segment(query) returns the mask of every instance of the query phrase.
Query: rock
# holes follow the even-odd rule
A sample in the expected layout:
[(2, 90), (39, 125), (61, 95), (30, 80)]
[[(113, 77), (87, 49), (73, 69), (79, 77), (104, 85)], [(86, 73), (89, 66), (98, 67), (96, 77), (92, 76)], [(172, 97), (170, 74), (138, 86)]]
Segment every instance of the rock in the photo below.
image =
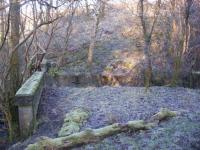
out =
[(89, 112), (87, 110), (80, 108), (76, 108), (78, 109), (73, 110), (70, 112), (66, 114), (63, 125), (58, 134), (59, 137), (66, 136), (80, 131), (80, 128), (83, 123), (89, 118)]

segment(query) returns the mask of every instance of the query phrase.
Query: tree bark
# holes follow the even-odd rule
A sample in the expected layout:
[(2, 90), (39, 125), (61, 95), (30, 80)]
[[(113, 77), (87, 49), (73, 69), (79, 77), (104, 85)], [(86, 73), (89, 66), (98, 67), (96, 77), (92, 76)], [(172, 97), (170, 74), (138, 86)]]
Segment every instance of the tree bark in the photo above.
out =
[(9, 117), (8, 121), (9, 129), (9, 139), (12, 141), (17, 134), (16, 133), (14, 128), (14, 124), (16, 124), (17, 115), (16, 117), (17, 112), (16, 109), (13, 104), (13, 101), (15, 94), (19, 88), (20, 86), (20, 75), (19, 56), (18, 49), (17, 49), (14, 51), (13, 51), (18, 43), (19, 45), (20, 35), (19, 31), (20, 25), (20, 0), (10, 0), (10, 28), (9, 47), (9, 51), (11, 58), (10, 56), (9, 65), (10, 69), (9, 76), (9, 84), (10, 88), (5, 92), (9, 93), (7, 104), (8, 106), (8, 112), (6, 113), (10, 114)]
[[(51, 16), (51, 8), (53, 1), (51, 0), (49, 1), (49, 5), (45, 6), (47, 7), (46, 10), (46, 22), (48, 22), (50, 20)], [(48, 32), (49, 26), (49, 24), (47, 24), (45, 30), (45, 32)]]
[(193, 2), (193, 0), (189, 0), (185, 1), (185, 6), (184, 21), (184, 30), (183, 28), (184, 32), (184, 36), (183, 49), (182, 55), (184, 55), (184, 53), (188, 51), (189, 44), (190, 34), (190, 23), (189, 25), (190, 12)]
[(146, 58), (145, 69), (145, 87), (147, 87), (147, 88), (151, 86), (152, 80), (152, 66), (151, 62), (152, 64), (150, 50), (151, 43), (147, 41), (145, 43), (144, 49), (144, 53)]
[[(4, 10), (1, 10), (0, 13), (0, 44), (1, 44), (4, 38), (5, 33), (3, 32), (5, 32), (4, 27), (5, 27), (4, 22)], [(4, 4), (4, 0), (0, 0), (0, 6), (1, 8)]]
[(20, 73), (19, 58), (18, 49), (14, 51), (12, 51), (15, 47), (15, 46), (19, 44), (20, 35), (19, 31), (20, 25), (20, 0), (10, 0), (10, 33), (10, 37), (9, 41), (11, 53), (10, 66), (11, 70), (10, 68), (11, 91), (11, 92), (14, 97), (15, 93), (19, 87), (20, 81)]
[(95, 46), (97, 33), (98, 31), (100, 20), (100, 16), (99, 13), (96, 17), (95, 25), (92, 37), (91, 36), (91, 41), (88, 51), (88, 64), (91, 65), (92, 65), (93, 61), (93, 53)]

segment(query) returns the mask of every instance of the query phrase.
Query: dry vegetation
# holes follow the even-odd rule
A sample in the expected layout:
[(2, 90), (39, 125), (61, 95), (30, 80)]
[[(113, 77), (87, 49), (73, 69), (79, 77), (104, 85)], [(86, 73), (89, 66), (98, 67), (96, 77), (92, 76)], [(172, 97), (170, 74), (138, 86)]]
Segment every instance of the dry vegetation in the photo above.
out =
[(9, 133), (9, 140), (12, 141), (18, 137), (17, 117), (16, 117), (17, 111), (13, 104), (14, 97), (16, 92), (28, 77), (34, 72), (41, 69), (41, 65), (44, 60), (47, 60), (50, 68), (49, 73), (54, 76), (60, 72), (70, 73), (76, 75), (82, 73), (92, 73), (102, 76), (102, 85), (122, 86), (144, 86), (148, 88), (153, 85), (181, 86), (185, 85), (194, 88), (199, 79), (200, 57), (200, 0), (156, 0), (152, 1), (144, 0), (42, 0), (0, 0), (0, 110), (4, 115)]

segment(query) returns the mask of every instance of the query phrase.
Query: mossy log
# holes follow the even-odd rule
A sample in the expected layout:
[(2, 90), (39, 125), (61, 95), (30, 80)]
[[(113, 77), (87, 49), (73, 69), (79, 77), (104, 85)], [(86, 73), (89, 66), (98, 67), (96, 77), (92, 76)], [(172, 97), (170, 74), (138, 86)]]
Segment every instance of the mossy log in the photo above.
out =
[(130, 121), (124, 124), (117, 123), (110, 125), (97, 129), (87, 129), (83, 131), (76, 133), (74, 133), (68, 136), (51, 139), (46, 137), (39, 141), (33, 144), (27, 145), (29, 146), (25, 149), (28, 150), (43, 150), (52, 149), (56, 150), (61, 149), (68, 149), (86, 144), (91, 143), (97, 142), (107, 137), (123, 132), (132, 131), (136, 132), (137, 131), (144, 130), (148, 130), (158, 125), (159, 122), (167, 118), (173, 117), (177, 114), (175, 111), (171, 111), (167, 109), (161, 109), (160, 111), (147, 121), (141, 120)]

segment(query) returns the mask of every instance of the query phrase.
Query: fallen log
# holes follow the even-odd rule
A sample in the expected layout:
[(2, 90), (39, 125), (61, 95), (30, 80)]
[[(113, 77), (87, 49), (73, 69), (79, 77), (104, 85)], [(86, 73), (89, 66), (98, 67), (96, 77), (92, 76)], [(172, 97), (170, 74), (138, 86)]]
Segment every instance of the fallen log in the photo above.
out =
[(144, 130), (148, 130), (158, 125), (159, 122), (168, 118), (176, 116), (177, 112), (168, 110), (169, 109), (161, 109), (158, 113), (154, 115), (148, 120), (147, 121), (141, 120), (130, 121), (124, 124), (117, 123), (110, 125), (97, 129), (86, 129), (86, 130), (63, 137), (55, 138), (53, 139), (46, 137), (33, 144), (27, 145), (29, 146), (25, 149), (28, 150), (47, 150), (51, 149), (56, 150), (64, 149), (68, 149), (86, 144), (91, 143), (97, 142), (107, 137), (123, 132), (132, 131), (136, 132), (137, 131)]

